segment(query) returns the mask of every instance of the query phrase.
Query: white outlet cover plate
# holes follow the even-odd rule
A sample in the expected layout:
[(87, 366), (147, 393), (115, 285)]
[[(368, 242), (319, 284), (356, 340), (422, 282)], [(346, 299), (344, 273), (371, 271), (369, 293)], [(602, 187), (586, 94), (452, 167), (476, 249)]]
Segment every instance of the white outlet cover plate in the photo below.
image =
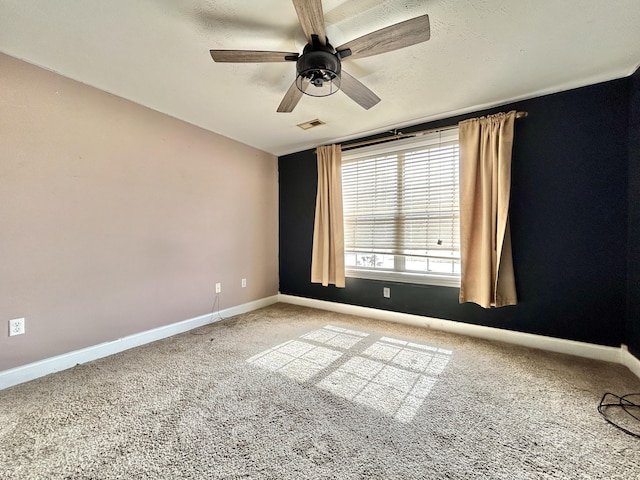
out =
[(25, 333), (25, 320), (26, 319), (22, 318), (17, 319), (9, 320), (9, 336), (21, 335)]

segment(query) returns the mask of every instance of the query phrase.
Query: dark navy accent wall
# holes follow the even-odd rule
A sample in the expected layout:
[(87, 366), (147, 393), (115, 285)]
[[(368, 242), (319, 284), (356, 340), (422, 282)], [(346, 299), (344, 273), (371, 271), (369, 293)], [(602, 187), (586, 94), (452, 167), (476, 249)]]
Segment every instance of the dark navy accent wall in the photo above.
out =
[[(407, 128), (403, 132), (454, 124), (463, 119), (512, 109), (528, 111), (529, 117), (517, 120), (512, 172), (511, 222), (515, 269), (519, 300), (516, 306), (486, 310), (474, 304), (458, 304), (458, 288), (417, 285), (347, 278), (346, 288), (324, 287), (309, 282), (317, 178), (315, 154), (310, 150), (279, 157), (280, 205), (280, 293), (453, 320), (618, 347), (623, 340), (627, 307), (627, 206), (629, 82), (627, 78), (515, 103), (498, 108)], [(391, 286), (391, 299), (383, 299), (382, 286)]]
[(626, 341), (629, 349), (636, 357), (640, 358), (640, 68), (630, 79), (630, 117), (629, 132), (629, 194), (628, 198), (629, 210), (628, 264), (628, 303)]

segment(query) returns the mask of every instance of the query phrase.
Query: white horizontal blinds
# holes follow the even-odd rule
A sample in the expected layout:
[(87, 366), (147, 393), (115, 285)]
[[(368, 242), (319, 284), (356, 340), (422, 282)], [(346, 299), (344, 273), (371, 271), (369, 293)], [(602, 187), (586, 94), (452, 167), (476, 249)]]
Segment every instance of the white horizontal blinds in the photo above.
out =
[(453, 130), (428, 134), (422, 136), (344, 152), (343, 157), (343, 188), (345, 239), (345, 251), (359, 253), (386, 253), (403, 256), (454, 259), (459, 258), (459, 153), (457, 128)]
[(400, 162), (404, 164), (403, 189), (399, 192), (402, 197), (400, 202), (401, 208), (398, 217), (403, 233), (402, 244), (404, 251), (400, 253), (407, 255), (432, 257), (443, 255), (449, 259), (454, 254), (459, 257), (459, 209), (458, 164), (459, 150), (457, 142), (443, 142), (435, 146), (412, 151), (399, 156)]
[(394, 247), (396, 243), (396, 219), (399, 199), (397, 194), (398, 178), (398, 165), (396, 156), (384, 156), (376, 158), (368, 158), (353, 162), (343, 162), (343, 208), (346, 215), (344, 219), (345, 231), (345, 251), (354, 251), (372, 253), (395, 253)]

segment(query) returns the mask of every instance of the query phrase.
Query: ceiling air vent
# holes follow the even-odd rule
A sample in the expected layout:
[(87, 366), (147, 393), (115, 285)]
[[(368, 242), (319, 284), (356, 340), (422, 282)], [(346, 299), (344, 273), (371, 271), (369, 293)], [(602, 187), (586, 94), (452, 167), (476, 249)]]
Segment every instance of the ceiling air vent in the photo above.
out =
[(326, 123), (318, 119), (315, 119), (310, 121), (296, 125), (301, 129), (306, 130), (325, 124)]

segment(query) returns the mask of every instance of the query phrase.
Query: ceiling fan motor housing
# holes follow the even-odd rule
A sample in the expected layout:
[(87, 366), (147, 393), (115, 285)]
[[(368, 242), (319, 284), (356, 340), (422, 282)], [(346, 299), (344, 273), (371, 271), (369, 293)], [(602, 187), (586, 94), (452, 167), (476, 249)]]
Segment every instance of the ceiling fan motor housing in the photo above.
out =
[[(322, 45), (318, 40), (317, 36), (313, 35), (313, 42), (305, 47), (303, 53), (298, 59), (296, 65), (297, 74), (296, 83), (299, 90), (308, 95), (315, 96), (328, 96), (338, 91), (340, 87), (341, 62), (333, 47), (328, 43)], [(310, 84), (308, 87), (305, 81), (306, 79)]]

